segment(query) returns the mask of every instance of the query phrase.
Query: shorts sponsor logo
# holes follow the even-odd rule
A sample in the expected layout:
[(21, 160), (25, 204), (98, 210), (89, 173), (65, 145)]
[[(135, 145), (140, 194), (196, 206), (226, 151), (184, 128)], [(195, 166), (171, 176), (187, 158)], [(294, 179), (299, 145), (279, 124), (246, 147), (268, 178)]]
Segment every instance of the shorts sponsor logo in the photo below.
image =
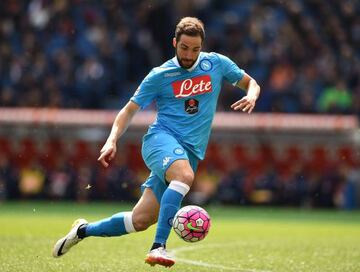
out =
[(208, 75), (202, 75), (204, 76), (200, 76), (188, 79), (172, 82), (173, 92), (176, 98), (182, 98), (201, 94), (209, 92), (212, 92), (212, 88), (211, 77)]
[(184, 154), (184, 150), (181, 148), (175, 148), (173, 152), (175, 153), (173, 154), (180, 155)]
[(164, 169), (166, 166), (167, 166), (172, 158), (173, 157), (164, 157), (163, 161), (163, 165), (162, 165)]
[(200, 63), (200, 68), (204, 71), (206, 72), (211, 70), (212, 69), (212, 65), (213, 66), (211, 61), (207, 59), (203, 59)]

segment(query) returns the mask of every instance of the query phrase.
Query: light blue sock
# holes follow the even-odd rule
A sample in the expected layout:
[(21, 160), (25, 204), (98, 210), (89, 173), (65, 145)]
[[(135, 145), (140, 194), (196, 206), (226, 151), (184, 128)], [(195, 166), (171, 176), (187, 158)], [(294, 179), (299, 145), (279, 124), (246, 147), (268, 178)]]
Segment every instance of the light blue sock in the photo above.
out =
[(85, 235), (86, 237), (91, 236), (99, 236), (104, 237), (119, 236), (133, 232), (136, 232), (132, 222), (132, 212), (121, 212), (114, 215), (108, 218), (103, 219), (96, 222), (90, 223), (86, 226)]
[(186, 195), (190, 188), (187, 184), (177, 181), (172, 181), (168, 187), (165, 191), (161, 199), (159, 215), (155, 239), (155, 243), (162, 244), (166, 244), (172, 226), (172, 222), (173, 218), (180, 207), (182, 201), (185, 195)]

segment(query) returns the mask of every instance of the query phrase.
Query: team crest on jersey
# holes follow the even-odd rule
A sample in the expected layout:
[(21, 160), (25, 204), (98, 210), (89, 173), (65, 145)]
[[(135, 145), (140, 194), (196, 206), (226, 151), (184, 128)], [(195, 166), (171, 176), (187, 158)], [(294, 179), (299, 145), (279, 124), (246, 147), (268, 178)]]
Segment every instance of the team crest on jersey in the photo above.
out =
[(195, 99), (192, 98), (185, 101), (185, 111), (189, 114), (194, 114), (198, 112), (199, 105), (199, 101)]
[(206, 72), (211, 70), (213, 65), (212, 66), (212, 62), (211, 61), (207, 59), (203, 59), (202, 61), (201, 59), (200, 66), (201, 70), (205, 71)]
[(208, 75), (203, 75), (201, 76), (200, 76), (183, 80), (176, 81), (172, 83), (173, 91), (174, 94), (176, 98), (181, 98), (188, 97), (205, 93), (212, 92), (212, 88), (211, 77)]
[(178, 147), (174, 149), (173, 152), (174, 154), (179, 155), (183, 155), (184, 153), (184, 149), (183, 149), (179, 147)]

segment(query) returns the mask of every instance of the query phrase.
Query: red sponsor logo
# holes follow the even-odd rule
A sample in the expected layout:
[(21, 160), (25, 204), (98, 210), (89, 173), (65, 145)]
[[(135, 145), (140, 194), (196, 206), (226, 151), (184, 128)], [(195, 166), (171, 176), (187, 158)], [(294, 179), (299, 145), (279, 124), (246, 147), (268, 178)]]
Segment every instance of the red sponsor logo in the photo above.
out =
[(212, 88), (211, 79), (209, 75), (203, 75), (205, 76), (201, 76), (188, 79), (180, 81), (176, 81), (172, 83), (173, 89), (174, 94), (176, 98), (180, 98), (192, 96), (209, 92), (213, 91), (212, 90)]

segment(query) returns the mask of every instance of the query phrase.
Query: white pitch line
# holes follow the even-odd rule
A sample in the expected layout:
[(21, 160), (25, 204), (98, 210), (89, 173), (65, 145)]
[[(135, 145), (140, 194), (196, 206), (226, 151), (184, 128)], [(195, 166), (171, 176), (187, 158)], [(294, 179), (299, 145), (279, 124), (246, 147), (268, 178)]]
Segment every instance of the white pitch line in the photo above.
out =
[(182, 247), (176, 248), (169, 253), (174, 256), (178, 262), (204, 267), (212, 269), (217, 269), (234, 271), (243, 272), (272, 272), (267, 270), (248, 269), (244, 269), (239, 267), (229, 266), (225, 266), (218, 264), (208, 263), (201, 261), (197, 261), (189, 259), (179, 258), (175, 256), (177, 253), (196, 250), (203, 248), (222, 247), (227, 247), (230, 245), (235, 244), (239, 244), (237, 243), (230, 243), (226, 244), (212, 244), (208, 245), (192, 246)]
[(179, 247), (172, 250), (171, 251), (172, 253), (176, 253), (190, 251), (196, 250), (204, 248), (224, 247), (228, 247), (234, 245), (238, 245), (241, 243), (237, 242), (233, 242), (231, 243), (221, 243), (203, 244), (197, 245), (193, 244), (193, 243), (188, 246)]
[[(245, 270), (234, 267), (229, 267), (221, 265), (215, 264), (206, 263), (201, 261), (187, 260), (189, 259), (176, 258), (176, 261), (183, 263), (199, 266), (206, 267), (211, 269), (215, 269), (228, 270), (242, 272), (255, 272), (255, 270)], [(258, 272), (257, 270), (256, 272)]]

